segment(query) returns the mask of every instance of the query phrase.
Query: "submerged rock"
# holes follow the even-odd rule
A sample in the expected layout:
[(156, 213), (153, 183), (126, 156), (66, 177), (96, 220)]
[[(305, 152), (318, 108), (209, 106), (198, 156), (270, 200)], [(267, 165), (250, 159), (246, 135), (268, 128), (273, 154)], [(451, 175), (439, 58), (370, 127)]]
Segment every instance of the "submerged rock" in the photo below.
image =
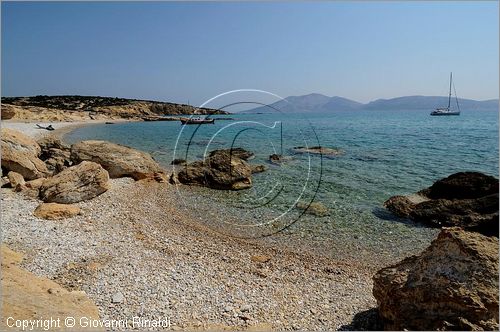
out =
[(69, 167), (56, 175), (44, 181), (40, 188), (40, 196), (43, 201), (69, 204), (91, 199), (103, 193), (109, 189), (109, 176), (107, 171), (102, 168), (99, 164), (92, 162), (85, 161), (75, 166)]
[(269, 161), (272, 163), (278, 164), (282, 162), (283, 160), (283, 156), (278, 154), (273, 154), (269, 156)]
[(261, 173), (266, 171), (267, 169), (268, 168), (264, 165), (254, 165), (250, 166), (252, 167), (252, 173)]
[(71, 160), (75, 163), (79, 163), (83, 161), (92, 161), (97, 163), (107, 170), (111, 178), (127, 177), (131, 177), (137, 180), (145, 179), (149, 178), (154, 179), (156, 173), (164, 173), (159, 165), (149, 154), (124, 146), (104, 141), (90, 140), (81, 142), (74, 144), (71, 148)]
[(305, 147), (299, 146), (300, 147), (295, 147), (294, 146), (293, 151), (297, 153), (305, 153), (318, 154), (326, 156), (338, 156), (344, 154), (344, 151), (340, 149), (329, 148), (320, 146), (309, 147)]
[(223, 150), (218, 150), (212, 151), (209, 155), (210, 157), (211, 155), (220, 153), (220, 151), (227, 151), (232, 155), (230, 156), (236, 157), (242, 159), (246, 161), (251, 159), (254, 157), (254, 153), (250, 151), (248, 151), (242, 148), (236, 147), (238, 148), (234, 148)]
[(439, 180), (430, 187), (420, 191), (417, 195), (403, 196), (393, 196), (383, 204), (391, 212), (400, 217), (407, 217), (415, 221), (424, 223), (433, 227), (452, 226), (459, 226), (467, 230), (476, 231), (488, 236), (498, 236), (499, 230), (498, 226), (499, 212), (498, 179), (476, 172), (464, 172), (454, 174), (444, 179)]
[(320, 217), (328, 216), (329, 212), (328, 208), (321, 203), (319, 202), (313, 202), (309, 204), (303, 202), (299, 202), (295, 205), (298, 209), (305, 210), (306, 213), (314, 215)]
[(177, 174), (177, 178), (180, 183), (200, 185), (216, 189), (240, 190), (252, 187), (252, 178), (251, 180), (252, 169), (251, 165), (238, 156), (248, 157), (247, 153), (234, 153), (235, 149), (213, 150), (204, 161), (198, 161), (185, 165)]
[(418, 256), (412, 256), (395, 265), (380, 270), (374, 277), (373, 294), (377, 300), (385, 330), (498, 330), (499, 310), (498, 248), (498, 239), (464, 231), (458, 228), (444, 228), (439, 235), (423, 253)]

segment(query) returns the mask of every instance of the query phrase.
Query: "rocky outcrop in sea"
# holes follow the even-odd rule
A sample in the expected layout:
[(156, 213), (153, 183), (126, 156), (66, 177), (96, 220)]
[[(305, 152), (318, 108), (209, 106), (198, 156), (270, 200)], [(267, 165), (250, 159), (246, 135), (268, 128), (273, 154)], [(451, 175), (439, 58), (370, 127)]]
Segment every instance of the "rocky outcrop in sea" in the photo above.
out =
[(458, 226), (466, 230), (479, 232), (488, 236), (499, 236), (499, 208), (498, 179), (478, 172), (460, 172), (435, 182), (431, 187), (424, 189), (415, 194), (407, 196), (394, 196), (388, 199), (383, 205), (397, 216), (411, 219), (433, 227)]
[(252, 165), (247, 162), (254, 154), (241, 148), (234, 148), (232, 149), (214, 150), (203, 160), (193, 162), (182, 166), (177, 173), (174, 180), (184, 184), (193, 185), (199, 185), (215, 189), (230, 190), (238, 190), (247, 189), (252, 186), (252, 174), (265, 171), (265, 167), (261, 165)]

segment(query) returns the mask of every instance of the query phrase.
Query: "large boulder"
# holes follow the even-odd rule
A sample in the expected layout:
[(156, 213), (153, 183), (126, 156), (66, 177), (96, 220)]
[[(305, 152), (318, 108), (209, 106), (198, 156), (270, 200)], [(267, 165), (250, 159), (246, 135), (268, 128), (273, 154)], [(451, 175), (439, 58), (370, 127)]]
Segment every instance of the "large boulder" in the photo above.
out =
[(17, 172), (22, 175), (26, 180), (31, 180), (49, 175), (49, 171), (43, 161), (38, 158), (41, 152), (41, 149), (35, 141), (29, 137), (17, 131), (5, 128), (2, 128), (1, 145), (2, 154), (1, 157), (1, 165), (4, 170)]
[(1, 128), (1, 139), (2, 149), (8, 148), (15, 150), (19, 152), (29, 152), (39, 158), (41, 152), (41, 148), (35, 140), (28, 136), (18, 131), (12, 129), (6, 128)]
[(407, 196), (393, 196), (383, 204), (391, 212), (400, 217), (406, 217), (433, 227), (452, 226), (459, 226), (467, 230), (476, 231), (488, 236), (498, 236), (499, 232), (498, 222), (499, 218), (499, 212), (498, 179), (481, 173), (473, 172), (464, 172), (454, 174), (444, 179), (439, 180), (430, 187), (422, 190), (415, 194)]
[[(204, 186), (216, 189), (238, 190), (250, 188), (252, 185), (252, 167), (243, 159), (239, 157), (239, 152), (235, 153), (229, 149), (217, 150), (211, 152), (204, 161), (198, 161), (188, 164), (181, 168), (177, 174), (177, 178), (180, 183), (187, 184), (192, 184)], [(246, 154), (242, 156), (246, 157)]]
[(45, 180), (40, 188), (40, 198), (46, 202), (52, 202), (68, 204), (91, 199), (103, 193), (109, 189), (109, 177), (108, 172), (97, 163), (85, 161), (77, 165), (70, 167), (50, 178)]
[(477, 233), (467, 232), (455, 227), (443, 229), (439, 235), (421, 255), (407, 258), (397, 264), (380, 270), (374, 277), (373, 294), (377, 300), (380, 314), (386, 330), (498, 330), (499, 323), (498, 239), (494, 237), (487, 237)]
[(107, 170), (111, 178), (126, 177), (131, 177), (138, 180), (157, 177), (157, 173), (164, 173), (159, 165), (149, 154), (124, 146), (104, 141), (91, 140), (89, 141), (82, 141), (71, 146), (71, 160), (75, 163), (79, 163), (83, 161), (92, 161), (97, 163)]
[(472, 199), (490, 195), (499, 192), (499, 182), (495, 177), (486, 175), (478, 172), (460, 172), (451, 175), (448, 177), (437, 181), (424, 192), (426, 196), (432, 199)]

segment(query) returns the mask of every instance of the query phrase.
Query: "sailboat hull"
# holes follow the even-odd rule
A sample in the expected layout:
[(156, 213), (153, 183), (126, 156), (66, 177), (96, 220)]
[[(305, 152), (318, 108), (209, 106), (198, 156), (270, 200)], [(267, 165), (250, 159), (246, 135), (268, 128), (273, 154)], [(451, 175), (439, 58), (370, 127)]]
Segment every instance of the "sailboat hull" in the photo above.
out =
[(434, 116), (459, 116), (460, 114), (460, 112), (456, 111), (444, 112), (440, 112), (434, 111), (429, 115)]

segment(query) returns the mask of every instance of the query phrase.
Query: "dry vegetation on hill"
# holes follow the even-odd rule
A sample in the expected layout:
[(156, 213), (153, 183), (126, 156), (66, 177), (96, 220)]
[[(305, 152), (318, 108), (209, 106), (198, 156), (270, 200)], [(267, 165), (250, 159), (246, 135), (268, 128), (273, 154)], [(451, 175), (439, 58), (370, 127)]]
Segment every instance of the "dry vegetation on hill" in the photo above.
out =
[(95, 119), (141, 119), (164, 115), (197, 114), (228, 114), (220, 110), (205, 108), (199, 108), (189, 105), (155, 101), (93, 96), (35, 96), (33, 97), (4, 97), (1, 99), (2, 105), (2, 119), (34, 120), (39, 121), (81, 121)]

